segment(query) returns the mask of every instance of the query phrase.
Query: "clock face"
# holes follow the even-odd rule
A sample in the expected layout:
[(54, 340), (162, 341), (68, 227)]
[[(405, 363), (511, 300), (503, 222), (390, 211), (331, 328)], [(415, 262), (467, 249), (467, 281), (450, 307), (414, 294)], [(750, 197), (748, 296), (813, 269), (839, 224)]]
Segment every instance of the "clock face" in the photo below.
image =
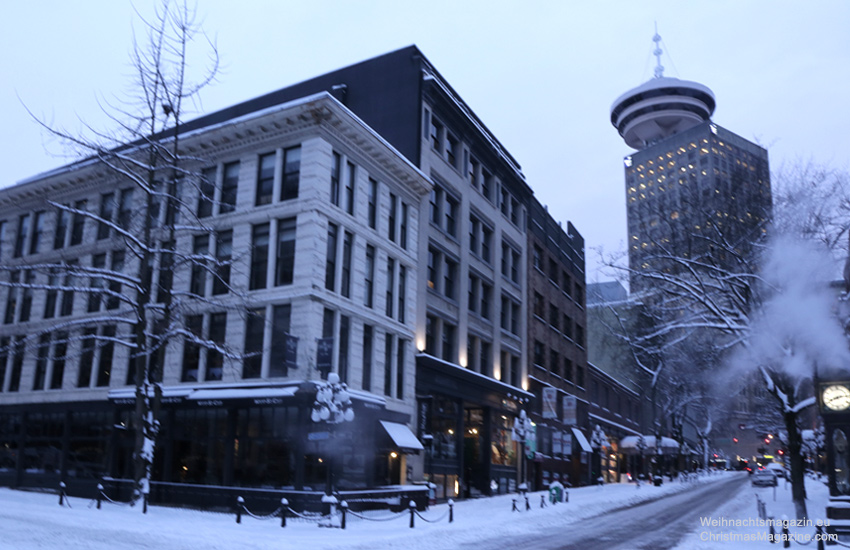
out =
[(841, 385), (831, 385), (823, 389), (822, 396), (824, 407), (833, 411), (842, 411), (850, 408), (850, 390), (848, 387)]

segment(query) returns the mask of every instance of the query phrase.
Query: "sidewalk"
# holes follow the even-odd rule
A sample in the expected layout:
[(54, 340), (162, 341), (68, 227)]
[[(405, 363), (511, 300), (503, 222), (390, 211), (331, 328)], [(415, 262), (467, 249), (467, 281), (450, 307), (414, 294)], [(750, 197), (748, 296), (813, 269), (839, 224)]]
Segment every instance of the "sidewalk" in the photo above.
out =
[(697, 484), (711, 483), (735, 474), (722, 473), (689, 482), (666, 482), (660, 487), (619, 484), (569, 489), (569, 502), (539, 508), (542, 492), (530, 493), (531, 510), (525, 511), (525, 501), (518, 501), (521, 511), (512, 513), (512, 499), (518, 495), (508, 495), (457, 502), (454, 507), (454, 522), (449, 524), (445, 516), (448, 511), (447, 503), (433, 506), (422, 516), (437, 523), (429, 523), (416, 516), (414, 529), (409, 529), (410, 517), (407, 511), (390, 520), (395, 515), (385, 511), (369, 514), (373, 518), (388, 521), (369, 521), (349, 516), (346, 530), (320, 528), (314, 523), (289, 518), (285, 528), (281, 528), (279, 517), (261, 521), (245, 515), (241, 524), (236, 524), (235, 515), (151, 506), (146, 516), (139, 509), (106, 504), (99, 511), (87, 500), (70, 498), (71, 508), (59, 506), (57, 495), (0, 489), (0, 526), (5, 544), (17, 550), (33, 550), (37, 548), (85, 548), (93, 550), (158, 549), (279, 549), (284, 548), (316, 550), (401, 547), (407, 550), (453, 549), (463, 545), (474, 545), (484, 532), (489, 536), (515, 536), (568, 525), (584, 518), (687, 490)]

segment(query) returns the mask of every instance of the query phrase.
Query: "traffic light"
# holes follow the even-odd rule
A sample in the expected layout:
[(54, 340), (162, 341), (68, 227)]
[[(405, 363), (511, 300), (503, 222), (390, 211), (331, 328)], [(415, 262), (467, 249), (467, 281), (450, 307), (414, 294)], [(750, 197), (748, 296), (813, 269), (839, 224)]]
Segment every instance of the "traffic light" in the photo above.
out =
[(777, 452), (778, 455), (783, 456), (785, 452), (784, 451), (783, 449), (778, 449)]

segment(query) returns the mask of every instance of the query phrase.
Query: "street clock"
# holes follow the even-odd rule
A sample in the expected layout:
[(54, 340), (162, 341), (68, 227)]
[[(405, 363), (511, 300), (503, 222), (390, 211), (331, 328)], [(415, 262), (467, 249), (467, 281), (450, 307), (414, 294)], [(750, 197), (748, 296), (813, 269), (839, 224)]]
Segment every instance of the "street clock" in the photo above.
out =
[(821, 399), (822, 407), (824, 412), (840, 412), (850, 410), (850, 386), (847, 384), (830, 384), (821, 386)]

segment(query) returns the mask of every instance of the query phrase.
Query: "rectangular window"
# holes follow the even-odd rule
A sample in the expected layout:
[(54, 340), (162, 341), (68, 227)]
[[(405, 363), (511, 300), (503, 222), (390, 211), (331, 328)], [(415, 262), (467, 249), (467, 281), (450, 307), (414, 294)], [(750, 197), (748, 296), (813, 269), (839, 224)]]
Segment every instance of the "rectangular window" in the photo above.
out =
[(395, 281), (394, 283), (395, 271), (395, 260), (392, 258), (388, 258), (387, 263), (387, 284), (386, 291), (385, 314), (389, 317), (393, 318), (394, 296), (394, 289)]
[(233, 234), (232, 230), (216, 232), (216, 256), (215, 277), (213, 282), (212, 295), (226, 294), (229, 290), (231, 269)]
[(39, 335), (36, 358), (34, 378), (32, 390), (37, 391), (43, 390), (44, 388), (47, 366), (49, 355), (51, 337), (50, 333)]
[(436, 186), (431, 189), (429, 202), (430, 222), (438, 226), (441, 226), (443, 208), (442, 203), (444, 199), (444, 194), (443, 190)]
[(64, 247), (70, 216), (68, 211), (63, 208), (59, 208), (56, 213), (56, 221), (53, 245), (53, 249), (60, 249)]
[[(6, 243), (5, 241), (6, 233), (6, 224), (5, 220), (0, 220), (0, 251), (2, 251), (2, 249)], [(0, 252), (0, 258), (2, 258), (2, 254)]]
[[(100, 310), (103, 296), (102, 291), (104, 284), (103, 278), (95, 275), (90, 278), (90, 290), (88, 298), (88, 303), (87, 312), (95, 312)], [(101, 270), (105, 269), (106, 263), (106, 253), (92, 255), (92, 270)]]
[(472, 274), (469, 274), (468, 279), (468, 302), (467, 306), (469, 311), (473, 313), (477, 312), (479, 303), (480, 279)]
[(24, 214), (19, 217), (14, 252), (14, 257), (17, 258), (22, 257), (24, 253), (26, 240), (29, 232), (30, 214)]
[(455, 282), (457, 278), (458, 264), (453, 260), (446, 258), (444, 264), (444, 294), (447, 298), (456, 299), (456, 289)]
[(406, 294), (406, 269), (404, 265), (399, 265), (398, 284), (398, 321), (404, 324), (405, 320)]
[(60, 316), (68, 316), (72, 314), (74, 301), (74, 292), (73, 288), (75, 284), (75, 278), (73, 274), (78, 264), (78, 260), (72, 260), (67, 262), (66, 267), (68, 271), (65, 275), (63, 285), (66, 289), (63, 293), (62, 301), (60, 309)]
[(254, 225), (252, 229), (252, 243), (251, 272), (249, 284), (249, 289), (253, 290), (266, 288), (267, 284), (267, 271), (269, 252), (269, 246), (270, 226), (268, 222), (263, 224)]
[(401, 205), (400, 233), (399, 236), (399, 244), (403, 249), (407, 248), (408, 219), (409, 217), (409, 208), (406, 203), (402, 202)]
[(44, 218), (44, 211), (40, 211), (35, 213), (33, 219), (33, 233), (30, 241), (29, 254), (34, 254), (39, 253), (41, 237), (43, 232)]
[(481, 287), (481, 297), (480, 314), (482, 318), (487, 319), (491, 319), (491, 311), (492, 289), (492, 285), (482, 282)]
[(491, 262), (491, 249), (492, 245), (493, 231), (486, 226), (482, 226), (481, 249), (481, 258), (488, 263)]
[(441, 135), (443, 132), (443, 126), (435, 117), (431, 117), (430, 137), (431, 145), (434, 150), (440, 151)]
[[(363, 329), (362, 362), (362, 389), (365, 391), (371, 391), (372, 377), (373, 346), (374, 344), (374, 328), (370, 325), (364, 325)], [(0, 357), (0, 361), (2, 361), (3, 357)]]
[(284, 150), (283, 169), (281, 184), (280, 201), (291, 200), (297, 198), (299, 193), (300, 168), (301, 164), (301, 145)]
[(534, 364), (542, 368), (545, 367), (545, 357), (544, 359), (545, 351), (544, 346), (542, 342), (534, 340), (533, 357)]
[(510, 331), (515, 335), (519, 335), (520, 311), (520, 306), (518, 303), (511, 301), (511, 327)]
[(549, 304), (549, 323), (554, 329), (559, 330), (559, 311), (558, 307), (554, 304)]
[(72, 224), (70, 244), (72, 246), (81, 244), (83, 240), (86, 215), (84, 213), (87, 209), (87, 200), (83, 199), (75, 202), (74, 207), (75, 211), (72, 216)]
[(549, 258), (548, 262), (549, 270), (549, 278), (554, 284), (558, 285), (558, 278), (559, 270), (557, 262), (553, 258)]
[(198, 341), (202, 338), (203, 315), (191, 315), (186, 317), (185, 330), (191, 335), (184, 336), (181, 382), (195, 382), (199, 380), (200, 357), (201, 347)]
[(391, 396), (392, 388), (392, 370), (393, 348), (393, 335), (387, 333), (385, 337), (384, 370), (384, 394), (387, 396)]
[(117, 226), (125, 230), (130, 230), (131, 220), (133, 212), (133, 199), (134, 189), (125, 189), (120, 191), (120, 196), (117, 215), (115, 222)]
[(341, 276), (341, 288), (340, 292), (343, 297), (349, 298), (350, 294), (352, 262), (353, 234), (345, 230), (343, 241), (342, 263)]
[(565, 380), (572, 381), (572, 361), (565, 357), (564, 359), (563, 372), (562, 376)]
[(339, 229), (337, 224), (329, 223), (328, 228), (326, 256), (325, 288), (331, 291), (335, 291), (336, 270), (337, 258), (337, 242)]
[(258, 171), (256, 187), (255, 200), (256, 206), (266, 205), (271, 203), (274, 189), (275, 168), (277, 155), (275, 151), (260, 156), (258, 160)]
[(572, 320), (568, 315), (564, 314), (563, 317), (563, 322), (561, 330), (564, 335), (570, 339), (573, 339)]
[(519, 217), (520, 213), (520, 209), (518, 200), (511, 196), (510, 205), (511, 203), (510, 219), (513, 225), (518, 226), (520, 221)]
[(199, 197), (197, 209), (197, 218), (203, 218), (211, 216), (213, 212), (213, 206), (215, 198), (215, 189), (216, 183), (217, 167), (209, 167), (202, 170), (201, 174), (201, 178), (199, 186)]
[(347, 176), (345, 186), (345, 209), (348, 214), (353, 215), (354, 213), (355, 190), (356, 180), (356, 168), (354, 164), (350, 162), (347, 162)]
[(249, 310), (247, 316), (244, 349), (242, 378), (246, 379), (261, 378), (264, 341), (265, 319), (265, 308), (257, 308), (259, 309)]
[(190, 284), (189, 292), (197, 296), (205, 296), (206, 276), (208, 269), (208, 261), (206, 257), (209, 253), (209, 235), (197, 235), (193, 237), (193, 255)]
[(24, 271), (24, 275), (21, 304), (19, 318), (19, 322), (25, 322), (30, 319), (33, 296), (33, 287), (35, 284), (35, 273), (31, 270)]
[(49, 319), (55, 317), (55, 312), (57, 299), (59, 279), (57, 274), (55, 268), (50, 268), (48, 272), (47, 287), (45, 295), (45, 307), (43, 317), (45, 319)]
[(508, 276), (510, 272), (510, 248), (503, 240), (501, 247), (501, 261), (500, 265), (501, 273), (504, 277)]
[(224, 165), (224, 171), (222, 183), (220, 205), (219, 209), (220, 215), (234, 211), (237, 203), (238, 186), (240, 169), (240, 162), (236, 161)]
[[(223, 348), (225, 344), (226, 320), (227, 313), (223, 312), (210, 314), (209, 339), (217, 348)], [(205, 381), (215, 381), (222, 380), (223, 374), (223, 356), (222, 352), (214, 348), (207, 349), (207, 357), (205, 375)]]
[(115, 197), (114, 193), (107, 193), (103, 195), (102, 193), (99, 213), (99, 217), (102, 221), (98, 225), (97, 239), (100, 240), (108, 238), (111, 232), (111, 227), (110, 225), (113, 220), (115, 204), (114, 205)]
[(444, 321), (442, 329), (442, 359), (451, 362), (456, 362), (456, 327), (453, 325)]
[(12, 367), (10, 375), (9, 392), (15, 392), (19, 391), (25, 351), (25, 336), (15, 336), (12, 351)]
[(520, 283), (520, 253), (515, 250), (511, 250), (511, 281), (518, 284)]
[(398, 201), (396, 195), (390, 193), (390, 205), (388, 221), (388, 238), (391, 242), (395, 242), (396, 238), (396, 230), (397, 208), (397, 203)]
[(271, 342), (269, 374), (270, 377), (288, 377), (287, 348), (290, 344), (291, 304), (274, 305), (272, 313)]
[(544, 315), (544, 302), (543, 297), (539, 292), (534, 292), (533, 311), (535, 316), (542, 319)]
[(486, 170), (482, 168), (481, 181), (481, 193), (489, 202), (493, 203), (493, 190), (494, 186), (493, 175)]
[(340, 319), (339, 335), (338, 358), (338, 374), (341, 382), (347, 383), (348, 379), (349, 363), (349, 351), (350, 329), (350, 317), (341, 314)]
[(295, 217), (278, 220), (277, 235), (277, 252), (275, 268), (275, 286), (289, 285), (293, 283), (296, 240), (296, 219)]
[(340, 184), (341, 162), (341, 156), (337, 153), (333, 151), (333, 159), (331, 168), (330, 197), (331, 204), (339, 206), (340, 198)]
[(445, 230), (450, 236), (457, 237), (457, 224), (458, 202), (454, 197), (446, 196), (445, 213)]
[(396, 371), (396, 399), (404, 399), (404, 386), (405, 382), (404, 371), (406, 347), (407, 341), (403, 339), (399, 338), (397, 342)]
[[(122, 285), (119, 281), (111, 280), (109, 284), (110, 295), (107, 299), (106, 308), (107, 310), (118, 309), (120, 302), (120, 297), (122, 290)], [(117, 250), (112, 252), (111, 271), (116, 274), (122, 273), (124, 269), (125, 253), (123, 250)]]
[(377, 216), (378, 194), (378, 182), (370, 177), (369, 182), (368, 207), (368, 223), (370, 228), (375, 229), (377, 228)]
[(472, 215), (470, 215), (469, 226), (469, 251), (475, 254), (480, 254), (480, 237), (481, 225), (479, 220)]
[(487, 376), (492, 376), (491, 362), (492, 346), (490, 342), (481, 341), (480, 344), (479, 360), (480, 358), (479, 372)]
[(577, 324), (575, 327), (575, 335), (576, 335), (575, 339), (576, 343), (580, 346), (585, 346), (584, 332), (584, 328)]
[(560, 359), (558, 352), (554, 349), (550, 349), (550, 357), (549, 368), (550, 372), (556, 375), (559, 375)]
[(438, 328), (438, 322), (437, 318), (431, 315), (426, 315), (426, 328), (425, 353), (436, 357), (436, 335)]
[(96, 341), (96, 329), (84, 329), (82, 336), (81, 349), (78, 374), (77, 387), (90, 387), (92, 367), (94, 360), (94, 353)]
[(53, 360), (50, 383), (49, 385), (50, 389), (61, 389), (63, 381), (67, 352), (68, 338), (68, 332), (57, 332), (54, 340), (52, 362)]
[(429, 247), (428, 254), (427, 277), (427, 285), (429, 289), (436, 290), (436, 286), (439, 274), (439, 265), (441, 262), (441, 256), (439, 252), (434, 249)]
[(99, 387), (109, 386), (113, 361), (114, 347), (114, 340), (116, 333), (116, 327), (113, 325), (103, 327), (100, 347), (96, 385)]
[(366, 245), (366, 262), (364, 288), (364, 305), (370, 308), (374, 307), (373, 306), (375, 261), (375, 248), (371, 245)]
[(510, 193), (507, 188), (503, 185), (501, 188), (500, 203), (500, 210), (504, 216), (508, 216), (510, 213), (510, 200), (511, 198)]

